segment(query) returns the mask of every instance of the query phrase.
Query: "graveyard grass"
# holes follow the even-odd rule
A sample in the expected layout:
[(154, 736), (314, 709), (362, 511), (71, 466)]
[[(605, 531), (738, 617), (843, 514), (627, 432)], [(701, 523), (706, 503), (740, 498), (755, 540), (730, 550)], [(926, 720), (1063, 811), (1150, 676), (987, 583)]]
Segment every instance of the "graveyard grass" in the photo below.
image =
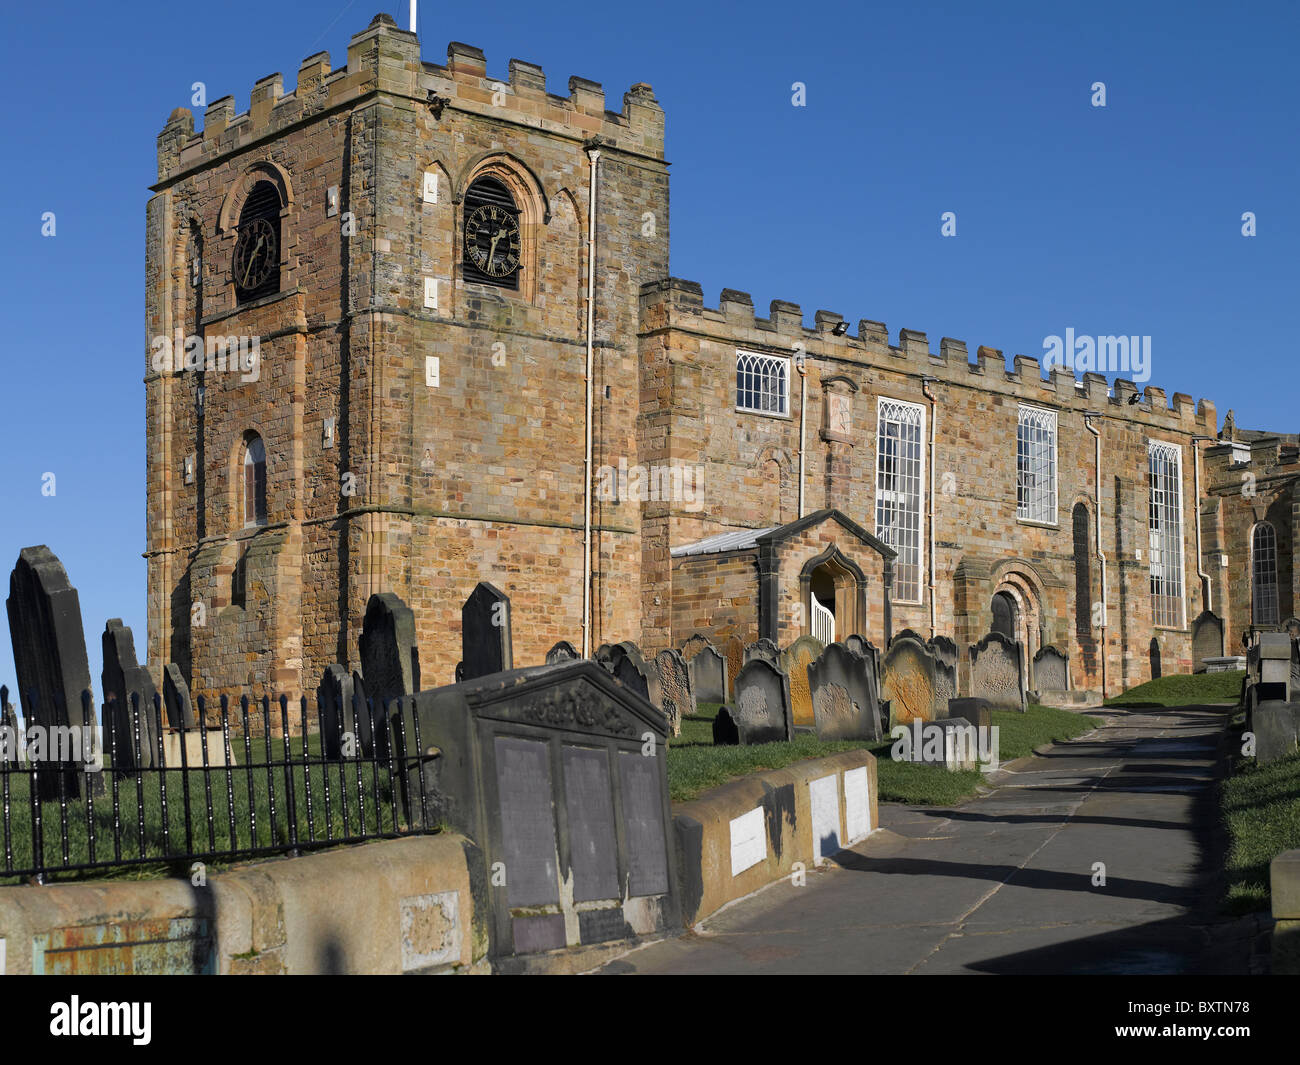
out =
[[(84, 805), (76, 800), (66, 803), (68, 855), (62, 855), (60, 803), (54, 799), (41, 804), (46, 882), (79, 879), (149, 879), (164, 876), (192, 877), (186, 838), (184, 788), (188, 774), (193, 853), (240, 852), (205, 861), (209, 873), (239, 862), (283, 853), (289, 848), (284, 769), (275, 771), (275, 838), (272, 834), (271, 800), (265, 769), (256, 768), (267, 758), (259, 737), (252, 742), (253, 790), (251, 807), (247, 771), (237, 767), (231, 774), (235, 832), (232, 837), (226, 770), (216, 767), (209, 769), (214, 825), (210, 836), (205, 811), (204, 770), (166, 770), (168, 841), (164, 841), (160, 772), (145, 773), (144, 802), (145, 856), (158, 859), (129, 865), (104, 865), (88, 870), (60, 869), (92, 862)], [(395, 834), (394, 807), (400, 812), (400, 800), (368, 762), (319, 763), (319, 737), (309, 739), (312, 808), (309, 822), (306, 798), (307, 769), (300, 764), (293, 766), (297, 839), (303, 851), (321, 849), (326, 838), (325, 775), (328, 768), (330, 784), (329, 823), (333, 839), (363, 834), (359, 784), (364, 802), (364, 834)], [(113, 834), (114, 816), (113, 777), (108, 767), (103, 772), (105, 792), (94, 801), (95, 862), (115, 862)], [(140, 858), (136, 778), (124, 777), (117, 781), (123, 862)], [(0, 843), (16, 868), (31, 867), (33, 850), (30, 818), (20, 815)], [(30, 810), (29, 777), (15, 773), (3, 798), (13, 811)], [(341, 804), (343, 772), (347, 774), (348, 817), (345, 825)], [(246, 753), (238, 741), (232, 742), (238, 767), (245, 764)], [(283, 758), (282, 739), (275, 737), (272, 758)], [(0, 886), (20, 883), (19, 878), (0, 876)], [(294, 738), (294, 758), (301, 757), (300, 739)], [(251, 853), (263, 848), (275, 853)]]
[(1181, 674), (1167, 675), (1134, 687), (1106, 701), (1106, 706), (1123, 708), (1164, 707), (1224, 703), (1238, 704), (1245, 671), (1228, 671), (1219, 673)]
[[(782, 768), (795, 762), (855, 749), (869, 749), (877, 759), (879, 801), (924, 805), (950, 805), (974, 794), (985, 776), (979, 770), (948, 772), (936, 767), (891, 759), (892, 739), (879, 742), (847, 741), (820, 742), (811, 734), (798, 736), (792, 741), (756, 745), (713, 747), (712, 722), (720, 706), (701, 702), (696, 714), (683, 717), (681, 737), (669, 740), (667, 770), (672, 801), (689, 801), (706, 791), (753, 772)], [(992, 722), (999, 727), (999, 759), (1004, 763), (1028, 754), (1041, 745), (1067, 740), (1098, 727), (1102, 722), (1082, 714), (1031, 704), (1025, 713), (993, 711)]]
[(1285, 850), (1300, 848), (1300, 756), (1287, 758), (1267, 765), (1258, 765), (1253, 758), (1238, 756), (1234, 757), (1232, 772), (1222, 783), (1220, 794), (1222, 815), (1229, 835), (1229, 847), (1226, 863), (1226, 909), (1235, 914), (1267, 908), (1271, 902), (1269, 865), (1273, 857)]

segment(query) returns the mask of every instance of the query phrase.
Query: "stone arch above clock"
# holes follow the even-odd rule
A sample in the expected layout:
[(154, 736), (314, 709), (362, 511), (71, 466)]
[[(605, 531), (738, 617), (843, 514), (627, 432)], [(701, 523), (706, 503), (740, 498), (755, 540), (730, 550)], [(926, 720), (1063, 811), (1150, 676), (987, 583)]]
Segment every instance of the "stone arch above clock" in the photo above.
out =
[(509, 153), (495, 152), (480, 157), (465, 168), (457, 185), (455, 200), (457, 206), (456, 247), (456, 261), (463, 264), (465, 252), (466, 195), (475, 184), (485, 178), (493, 179), (505, 188), (514, 202), (521, 241), (517, 289), (497, 288), (502, 295), (534, 302), (538, 291), (538, 248), (551, 217), (549, 202), (541, 182), (528, 166)]

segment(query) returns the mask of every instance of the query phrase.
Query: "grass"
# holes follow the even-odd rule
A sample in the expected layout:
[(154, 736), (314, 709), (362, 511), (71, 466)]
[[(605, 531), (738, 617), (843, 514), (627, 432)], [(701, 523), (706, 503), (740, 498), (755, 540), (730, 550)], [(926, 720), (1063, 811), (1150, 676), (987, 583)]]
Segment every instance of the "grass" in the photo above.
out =
[(1164, 676), (1134, 687), (1106, 701), (1106, 706), (1126, 708), (1169, 707), (1216, 703), (1230, 703), (1235, 706), (1239, 699), (1244, 670), (1217, 673), (1185, 674)]
[[(145, 771), (143, 847), (137, 815), (138, 793), (134, 776), (117, 780), (121, 847), (120, 861), (139, 863), (83, 870), (60, 868), (91, 863), (90, 839), (84, 802), (67, 802), (67, 857), (64, 853), (61, 805), (56, 799), (41, 803), (43, 853), (47, 881), (86, 878), (141, 879), (190, 874), (189, 863), (180, 857), (186, 849), (186, 808), (183, 797), (187, 776), (190, 792), (189, 827), (195, 852), (228, 856), (206, 863), (210, 872), (263, 848), (287, 848), (290, 822), (284, 768), (274, 769), (275, 819), (271, 818), (271, 793), (266, 770), (254, 764), (250, 770), (237, 765), (228, 777), (225, 768), (210, 769), (213, 817), (211, 834), (207, 823), (204, 774), (202, 769)], [(384, 771), (377, 776), (370, 762), (354, 762), (293, 767), (296, 835), (303, 845), (326, 838), (325, 781), (328, 772), (330, 791), (329, 827), (332, 838), (394, 832), (393, 795)], [(7, 777), (8, 831), (0, 835), (0, 885), (22, 882), (18, 877), (4, 875), (3, 870), (33, 867), (30, 778), (24, 773)], [(96, 861), (115, 860), (113, 779), (110, 771), (104, 770), (105, 793), (92, 802)], [(349, 816), (345, 825), (340, 802), (345, 772)], [(166, 839), (161, 794), (164, 776), (167, 796)], [(359, 779), (364, 799), (365, 821), (363, 830), (358, 794)], [(306, 799), (309, 772), (313, 807), (309, 820)], [(278, 739), (273, 757), (284, 757)], [(254, 758), (265, 757), (254, 743)], [(238, 758), (244, 758), (244, 750), (236, 743)]]
[(1230, 912), (1241, 913), (1267, 908), (1270, 903), (1269, 863), (1279, 852), (1300, 847), (1300, 757), (1292, 757), (1264, 766), (1239, 755), (1234, 759), (1232, 773), (1220, 785), (1221, 813), (1230, 836), (1225, 868), (1227, 887), (1225, 905)]
[[(747, 746), (713, 747), (711, 726), (720, 706), (701, 703), (696, 714), (683, 717), (681, 736), (669, 742), (667, 770), (672, 801), (687, 801), (708, 790), (757, 771), (782, 768), (798, 761), (856, 749), (869, 749), (877, 758), (879, 800), (921, 805), (950, 805), (974, 793), (984, 774), (976, 770), (953, 772), (912, 762), (895, 761), (891, 756), (893, 742), (840, 741), (823, 743), (811, 735), (800, 734), (793, 741)], [(1005, 762), (1025, 755), (1043, 744), (1068, 740), (1101, 724), (1097, 719), (1063, 710), (1033, 705), (1023, 714), (1012, 711), (993, 713), (993, 723), (999, 728), (999, 758)]]

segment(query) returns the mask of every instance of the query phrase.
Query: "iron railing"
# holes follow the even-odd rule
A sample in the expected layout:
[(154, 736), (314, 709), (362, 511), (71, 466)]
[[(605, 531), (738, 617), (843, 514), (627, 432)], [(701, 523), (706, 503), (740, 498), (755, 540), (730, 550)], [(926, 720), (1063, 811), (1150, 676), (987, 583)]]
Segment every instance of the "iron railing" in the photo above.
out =
[[(118, 751), (119, 729), (104, 721), (103, 769), (88, 772), (87, 763), (30, 757), (32, 721), (25, 721), (22, 742), (0, 751), (0, 824), (3, 830), (0, 884), (125, 870), (141, 866), (163, 866), (191, 877), (194, 863), (225, 862), (306, 851), (429, 830), (409, 827), (403, 814), (402, 787), (406, 722), (398, 719), (398, 735), (389, 736), (388, 703), (376, 709), (373, 699), (354, 697), (352, 723), (370, 727), (346, 732), (344, 716), (317, 702), (314, 733), (306, 695), (298, 699), (297, 714), (291, 714), (289, 697), (240, 698), (235, 709), (223, 694), (214, 723), (209, 723), (205, 698), (197, 698), (197, 729), (185, 730), (155, 728), (149, 758), (144, 757), (140, 697), (132, 695), (129, 728), (133, 751)], [(82, 692), (83, 720), (92, 720), (90, 691)], [(153, 722), (162, 721), (161, 699), (153, 695)], [(0, 686), (0, 706), (8, 706), (8, 689)], [(190, 748), (197, 734), (198, 760), (193, 759)], [(29, 711), (37, 705), (33, 694), (26, 703)]]

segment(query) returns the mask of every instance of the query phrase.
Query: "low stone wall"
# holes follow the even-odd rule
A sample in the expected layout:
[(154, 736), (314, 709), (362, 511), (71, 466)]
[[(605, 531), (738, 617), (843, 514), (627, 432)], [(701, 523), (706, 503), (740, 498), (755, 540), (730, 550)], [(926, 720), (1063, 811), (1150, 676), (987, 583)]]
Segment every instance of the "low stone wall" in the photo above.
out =
[(782, 769), (762, 772), (720, 787), (695, 800), (673, 806), (684, 922), (689, 927), (726, 904), (794, 872), (798, 862), (806, 869), (869, 834), (879, 826), (876, 759), (869, 751), (859, 750), (803, 762)]
[(1270, 880), (1272, 913), (1276, 923), (1273, 930), (1272, 963), (1272, 974), (1300, 975), (1300, 850), (1290, 850), (1277, 855), (1270, 864)]
[(0, 973), (301, 974), (338, 973), (487, 972), (487, 930), (482, 920), (484, 889), (477, 849), (461, 835), (445, 834), (376, 842), (297, 858), (263, 862), (210, 875), (204, 888), (179, 880), (98, 882), (0, 888)]

